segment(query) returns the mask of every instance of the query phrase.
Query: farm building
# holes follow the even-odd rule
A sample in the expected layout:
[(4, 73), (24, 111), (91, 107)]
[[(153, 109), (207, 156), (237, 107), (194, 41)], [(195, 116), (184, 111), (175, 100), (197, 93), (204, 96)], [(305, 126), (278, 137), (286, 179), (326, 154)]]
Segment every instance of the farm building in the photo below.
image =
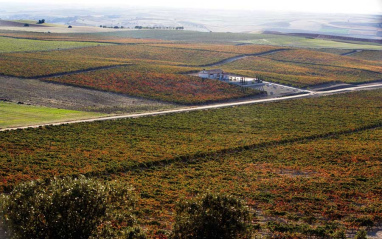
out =
[(198, 75), (199, 77), (207, 79), (213, 79), (224, 80), (228, 80), (229, 78), (228, 74), (227, 74), (220, 69), (207, 70), (203, 69), (205, 70), (199, 72)]

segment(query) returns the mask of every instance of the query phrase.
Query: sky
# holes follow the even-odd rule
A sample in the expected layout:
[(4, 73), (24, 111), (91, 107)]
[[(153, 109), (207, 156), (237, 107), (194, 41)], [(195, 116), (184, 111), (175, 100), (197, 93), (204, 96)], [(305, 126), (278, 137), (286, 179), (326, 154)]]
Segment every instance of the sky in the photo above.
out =
[[(222, 0), (153, 0), (140, 0), (136, 1), (122, 0), (41, 0), (13, 0), (12, 4), (16, 3), (41, 4), (55, 4), (77, 6), (110, 7), (121, 6), (119, 7), (132, 6), (171, 7), (180, 8), (193, 8), (216, 9), (234, 9), (255, 10), (278, 11), (311, 12), (330, 13), (350, 13), (369, 14), (382, 13), (382, 0), (297, 0), (236, 0), (232, 1)], [(0, 0), (0, 8), (1, 10), (1, 5), (9, 3), (9, 0)]]

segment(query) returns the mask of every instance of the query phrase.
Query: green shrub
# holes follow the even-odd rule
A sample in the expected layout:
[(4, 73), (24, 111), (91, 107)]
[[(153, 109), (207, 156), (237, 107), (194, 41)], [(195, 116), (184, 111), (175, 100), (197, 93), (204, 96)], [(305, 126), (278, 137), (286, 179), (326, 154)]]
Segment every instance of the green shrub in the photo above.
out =
[[(77, 178), (66, 177), (62, 179), (55, 178), (51, 180), (38, 180), (20, 184), (8, 195), (2, 197), (1, 204), (1, 214), (4, 219), (6, 225), (11, 231), (13, 238), (52, 238), (56, 239), (67, 238), (88, 238), (93, 234), (98, 232), (98, 226), (116, 216), (112, 213), (117, 209), (120, 208), (118, 200), (129, 198), (129, 188), (113, 187), (109, 184), (103, 184), (99, 182), (80, 176)], [(134, 217), (126, 218), (121, 217), (120, 220), (127, 220), (129, 225), (134, 223)]]
[(367, 239), (367, 234), (365, 230), (359, 230), (356, 234), (354, 238), (355, 239)]
[(248, 208), (239, 200), (230, 196), (208, 194), (200, 199), (180, 202), (176, 208), (176, 220), (171, 238), (176, 239), (184, 239), (188, 238), (203, 239), (215, 239), (249, 238), (251, 231), (251, 220)]

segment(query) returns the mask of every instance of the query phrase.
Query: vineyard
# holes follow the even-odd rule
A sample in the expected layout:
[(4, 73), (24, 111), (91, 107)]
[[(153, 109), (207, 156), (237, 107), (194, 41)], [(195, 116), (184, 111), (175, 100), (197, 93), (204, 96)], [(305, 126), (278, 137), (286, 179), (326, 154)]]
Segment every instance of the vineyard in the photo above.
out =
[(363, 50), (365, 51), (356, 52), (356, 53), (351, 55), (351, 57), (359, 59), (368, 60), (378, 61), (381, 62), (382, 60), (382, 51), (369, 51)]
[(109, 91), (147, 98), (183, 104), (193, 104), (211, 102), (257, 95), (261, 92), (251, 89), (243, 89), (237, 86), (230, 85), (217, 80), (204, 80), (195, 76), (153, 72), (147, 72), (143, 71), (141, 66), (140, 71), (136, 71), (135, 67), (126, 67), (122, 68), (107, 70), (103, 70), (67, 76), (49, 78), (45, 80), (51, 81)]
[[(357, 68), (337, 66), (333, 62), (333, 65), (325, 64), (318, 64), (307, 63), (296, 56), (296, 59), (291, 57), (295, 54), (290, 51), (284, 54), (289, 57), (288, 60), (275, 60), (272, 58), (281, 58), (277, 55), (284, 53), (275, 53), (271, 55), (260, 57), (250, 57), (238, 60), (225, 65), (222, 68), (226, 71), (249, 76), (262, 76), (272, 82), (276, 82), (299, 87), (306, 87), (318, 84), (330, 82), (337, 82), (356, 83), (367, 82), (381, 79), (381, 73), (377, 71), (380, 67), (373, 65), (363, 65)], [(309, 54), (315, 55), (318, 53), (310, 52)], [(366, 67), (373, 70), (361, 69)], [(370, 62), (373, 64), (377, 64), (377, 62)], [(331, 57), (335, 55), (327, 54)]]
[[(192, 197), (204, 191), (229, 193), (245, 199), (257, 215), (261, 228), (260, 233), (273, 233), (277, 235), (288, 235), (293, 232), (302, 237), (306, 232), (297, 226), (303, 224), (312, 230), (331, 227), (355, 230), (371, 220), (371, 226), (381, 222), (382, 215), (380, 198), (382, 194), (380, 186), (381, 174), (382, 133), (381, 90), (375, 90), (324, 97), (297, 100), (153, 117), (57, 126), (0, 133), (0, 161), (2, 178), (0, 182), (2, 191), (9, 191), (15, 183), (32, 179), (62, 175), (83, 174), (99, 178), (117, 179), (132, 185), (140, 196), (138, 211), (140, 223), (152, 234), (159, 230), (168, 230), (172, 226), (174, 205), (181, 197)], [(278, 231), (282, 225), (296, 228), (285, 231)], [(277, 227), (268, 221), (280, 223)]]
[(371, 61), (363, 60), (345, 56), (339, 56), (334, 54), (324, 53), (318, 53), (313, 51), (298, 49), (294, 49), (296, 50), (285, 52), (280, 52), (264, 57), (274, 60), (284, 62), (299, 63), (304, 64), (326, 66), (336, 66), (344, 68), (357, 69), (371, 71), (379, 73), (382, 73), (382, 63), (377, 61)]

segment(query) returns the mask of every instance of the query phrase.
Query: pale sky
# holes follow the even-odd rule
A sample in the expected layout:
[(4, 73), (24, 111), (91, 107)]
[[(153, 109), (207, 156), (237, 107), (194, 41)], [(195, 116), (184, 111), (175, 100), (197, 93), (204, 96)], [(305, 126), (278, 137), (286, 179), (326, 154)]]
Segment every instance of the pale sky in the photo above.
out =
[[(192, 8), (223, 9), (234, 9), (257, 10), (280, 11), (313, 12), (344, 13), (352, 13), (369, 14), (382, 13), (382, 0), (309, 0), (233, 0), (229, 1), (225, 0), (189, 0), (185, 1), (179, 0), (137, 0), (135, 1), (127, 0), (47, 0), (12, 0), (12, 3), (16, 3), (21, 2), (30, 4), (34, 3), (53, 4), (59, 4), (75, 6), (83, 5), (84, 6), (104, 7), (129, 6), (154, 6), (169, 7)], [(0, 11), (2, 4), (6, 4), (10, 2), (10, 0), (0, 0)]]

